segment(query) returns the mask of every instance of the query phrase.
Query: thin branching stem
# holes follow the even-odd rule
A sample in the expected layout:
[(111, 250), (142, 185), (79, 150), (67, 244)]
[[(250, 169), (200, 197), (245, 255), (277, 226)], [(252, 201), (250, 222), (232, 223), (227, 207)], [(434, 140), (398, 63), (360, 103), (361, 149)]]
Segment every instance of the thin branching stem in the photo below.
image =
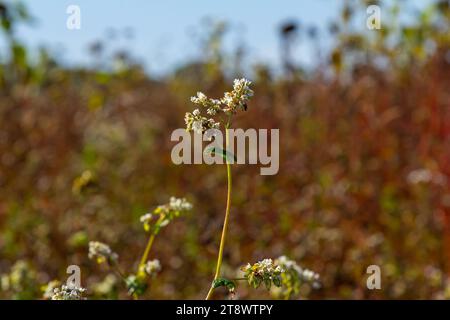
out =
[[(227, 188), (227, 201), (224, 221), (221, 238), (219, 249), (218, 257), (214, 279), (217, 280), (220, 276), (220, 274), (222, 263), (226, 237), (227, 232), (230, 213), (231, 203), (232, 181), (231, 169), (231, 165), (229, 162), (227, 157), (225, 157), (226, 161), (228, 187)], [(226, 148), (228, 148), (229, 142), (229, 133), (228, 129), (229, 127), (229, 123), (225, 126), (226, 144)], [(206, 300), (210, 299), (214, 290), (213, 283), (207, 295)]]
[(144, 252), (139, 264), (138, 268), (138, 272), (139, 272), (142, 266), (145, 265), (146, 262), (148, 258), (149, 253), (153, 244), (155, 238), (155, 234), (153, 233), (152, 233), (149, 238)]
[[(148, 257), (149, 254), (153, 244), (157, 232), (153, 231), (150, 236), (147, 243), (145, 250), (138, 266), (138, 273), (141, 269), (143, 265), (144, 266), (147, 261)], [(161, 215), (155, 225), (158, 226), (165, 217), (164, 215)]]
[(114, 271), (125, 281), (126, 278), (124, 273), (121, 269), (117, 262), (114, 262), (112, 265)]

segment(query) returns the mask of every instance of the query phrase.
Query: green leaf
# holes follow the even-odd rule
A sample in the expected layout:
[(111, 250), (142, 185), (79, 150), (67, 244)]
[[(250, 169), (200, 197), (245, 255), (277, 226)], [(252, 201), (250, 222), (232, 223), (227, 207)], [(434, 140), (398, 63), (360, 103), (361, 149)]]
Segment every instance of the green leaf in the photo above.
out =
[(227, 150), (225, 150), (219, 147), (209, 147), (205, 149), (204, 153), (207, 154), (215, 155), (216, 154), (220, 155), (225, 161), (229, 163), (233, 163), (237, 162), (237, 159), (235, 155)]
[(274, 285), (278, 287), (281, 287), (281, 277), (277, 276), (278, 277), (274, 277), (273, 280)]
[(249, 279), (249, 283), (252, 287), (256, 289), (261, 285), (262, 279), (259, 277), (255, 277), (252, 275)]
[(222, 278), (218, 278), (213, 281), (213, 288), (215, 289), (219, 287), (225, 287), (230, 291), (234, 291), (234, 290), (236, 286), (234, 282), (228, 279)]
[(265, 280), (264, 278), (264, 284), (267, 290), (269, 290), (271, 287), (272, 282), (271, 279), (266, 278)]

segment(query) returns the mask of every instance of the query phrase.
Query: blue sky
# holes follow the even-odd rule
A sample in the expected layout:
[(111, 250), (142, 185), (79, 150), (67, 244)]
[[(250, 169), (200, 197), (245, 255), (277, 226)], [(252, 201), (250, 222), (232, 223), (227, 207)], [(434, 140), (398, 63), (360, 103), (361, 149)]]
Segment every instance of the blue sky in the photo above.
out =
[[(231, 29), (226, 42), (230, 44), (241, 42), (245, 43), (251, 62), (268, 62), (274, 64), (278, 61), (279, 51), (278, 27), (282, 21), (295, 19), (304, 25), (315, 25), (323, 29), (327, 27), (329, 21), (338, 14), (343, 1), (333, 0), (285, 0), (281, 1), (267, 0), (230, 0), (224, 1), (202, 0), (169, 0), (159, 1), (137, 0), (24, 0), (37, 22), (32, 26), (24, 26), (19, 29), (19, 35), (26, 44), (32, 47), (45, 45), (58, 53), (59, 57), (66, 63), (72, 65), (88, 63), (90, 59), (87, 52), (87, 45), (97, 39), (105, 37), (108, 29), (115, 29), (121, 34), (126, 28), (133, 28), (134, 39), (117, 38), (111, 45), (115, 48), (125, 48), (142, 61), (150, 72), (159, 73), (169, 70), (178, 64), (199, 54), (198, 46), (192, 37), (192, 29), (201, 32), (201, 20), (206, 17), (229, 22)], [(81, 8), (81, 30), (67, 30), (66, 25), (66, 8), (73, 3)], [(297, 60), (310, 64), (314, 57), (309, 47), (297, 49)]]

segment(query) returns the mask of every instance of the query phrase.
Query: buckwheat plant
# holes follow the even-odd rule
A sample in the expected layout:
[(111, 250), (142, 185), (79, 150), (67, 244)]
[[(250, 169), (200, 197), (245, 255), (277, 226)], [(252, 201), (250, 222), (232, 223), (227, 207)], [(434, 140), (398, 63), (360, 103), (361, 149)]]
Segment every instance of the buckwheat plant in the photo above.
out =
[(286, 300), (291, 299), (299, 295), (301, 286), (304, 284), (310, 285), (313, 289), (317, 289), (321, 287), (320, 279), (320, 275), (311, 270), (300, 267), (295, 261), (291, 260), (285, 256), (281, 256), (275, 260), (275, 264), (281, 267), (284, 271), (281, 275), (281, 284), (283, 285), (272, 289), (272, 294), (278, 298), (282, 298)]
[(221, 287), (225, 287), (228, 291), (232, 300), (235, 295), (235, 290), (237, 285), (237, 281), (246, 281), (252, 288), (257, 289), (263, 284), (267, 290), (271, 289), (273, 284), (276, 287), (281, 287), (282, 283), (282, 275), (285, 271), (283, 268), (271, 259), (264, 259), (253, 264), (248, 263), (247, 265), (241, 267), (238, 272), (239, 276), (234, 279), (218, 278), (213, 281), (213, 289)]
[[(191, 102), (195, 104), (198, 108), (191, 113), (187, 112), (185, 116), (186, 130), (202, 134), (209, 129), (220, 129), (221, 122), (225, 130), (226, 147), (229, 145), (229, 129), (232, 123), (232, 117), (238, 112), (247, 110), (247, 103), (253, 95), (253, 90), (250, 89), (251, 82), (245, 79), (235, 79), (232, 92), (225, 92), (223, 97), (219, 99), (208, 98), (204, 93), (198, 92), (196, 96), (191, 98)], [(206, 298), (209, 300), (218, 283), (223, 284), (223, 279), (219, 280), (221, 269), (227, 231), (230, 213), (232, 185), (231, 162), (228, 156), (229, 152), (221, 150), (222, 155), (225, 159), (226, 163), (227, 177), (227, 199), (224, 222), (221, 237), (214, 279)], [(208, 117), (201, 115), (204, 109)], [(217, 152), (211, 149), (210, 152)]]
[(110, 249), (108, 245), (94, 241), (89, 243), (89, 258), (94, 260), (99, 264), (105, 263), (115, 271), (123, 280), (128, 290), (129, 295), (136, 299), (145, 293), (148, 287), (149, 280), (154, 278), (161, 270), (161, 265), (158, 259), (148, 260), (149, 255), (156, 236), (158, 235), (162, 228), (166, 227), (170, 222), (177, 218), (182, 216), (192, 209), (192, 204), (183, 198), (179, 198), (171, 197), (169, 203), (158, 206), (150, 213), (146, 213), (140, 217), (140, 221), (143, 225), (144, 231), (149, 234), (148, 242), (138, 265), (136, 272), (127, 276), (120, 268), (118, 262), (118, 255)]
[[(246, 281), (252, 288), (257, 288), (262, 284), (269, 290), (273, 286), (280, 287), (284, 284), (287, 285), (288, 292), (297, 293), (300, 280), (310, 279), (311, 280), (317, 280), (318, 275), (308, 270), (304, 270), (298, 267), (294, 262), (282, 257), (278, 258), (275, 262), (271, 259), (265, 259), (254, 264), (248, 264), (241, 268), (242, 277), (234, 279), (228, 279), (221, 277), (221, 270), (228, 226), (230, 215), (232, 188), (232, 182), (231, 165), (234, 159), (233, 154), (227, 150), (220, 150), (220, 148), (214, 148), (206, 151), (213, 153), (219, 153), (224, 159), (226, 163), (227, 177), (227, 196), (225, 214), (218, 254), (215, 274), (210, 288), (205, 299), (210, 300), (214, 290), (220, 287), (226, 287), (233, 298), (235, 293), (236, 281)], [(235, 79), (232, 92), (225, 92), (223, 97), (219, 99), (214, 99), (207, 97), (203, 92), (199, 92), (190, 100), (198, 107), (192, 112), (187, 112), (185, 116), (186, 130), (201, 134), (209, 132), (208, 129), (220, 129), (222, 124), (225, 131), (226, 146), (228, 147), (230, 143), (229, 130), (232, 124), (233, 116), (240, 111), (247, 111), (247, 103), (254, 93), (250, 88), (251, 82), (245, 79)], [(205, 117), (203, 110), (207, 111)]]
[(263, 283), (268, 290), (271, 289), (272, 283), (279, 288), (281, 285), (281, 275), (284, 271), (284, 269), (278, 265), (274, 264), (273, 259), (265, 259), (252, 265), (249, 263), (245, 266), (240, 269), (244, 272), (244, 279), (247, 280), (248, 284), (254, 288), (257, 288)]

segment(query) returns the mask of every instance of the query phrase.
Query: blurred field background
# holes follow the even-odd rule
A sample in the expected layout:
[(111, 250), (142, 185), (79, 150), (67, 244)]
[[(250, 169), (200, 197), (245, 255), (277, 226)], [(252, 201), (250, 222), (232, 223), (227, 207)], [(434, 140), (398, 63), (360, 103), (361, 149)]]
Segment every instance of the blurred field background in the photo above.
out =
[[(199, 90), (216, 97), (229, 89), (234, 77), (244, 76), (253, 81), (255, 94), (247, 113), (240, 115), (236, 126), (244, 128), (280, 128), (280, 170), (276, 176), (259, 176), (259, 166), (234, 165), (232, 218), (225, 256), (225, 274), (232, 274), (242, 264), (284, 254), (320, 274), (323, 284), (321, 290), (302, 289), (302, 299), (433, 299), (450, 298), (450, 10), (448, 1), (436, 0), (414, 14), (408, 23), (400, 23), (396, 18), (409, 1), (378, 2), (382, 8), (382, 30), (372, 31), (351, 24), (356, 14), (364, 14), (368, 1), (345, 1), (326, 31), (335, 41), (329, 51), (315, 46), (325, 34), (299, 21), (281, 21), (278, 32), (280, 45), (279, 69), (244, 58), (245, 50), (226, 51), (223, 44), (227, 21), (212, 21), (202, 29), (201, 59), (188, 61), (163, 76), (152, 77), (127, 50), (105, 55), (108, 40), (103, 39), (90, 45), (91, 67), (68, 68), (46, 49), (32, 51), (21, 42), (14, 31), (34, 15), (23, 6), (0, 2), (1, 33), (5, 44), (1, 52), (0, 79), (0, 275), (15, 274), (19, 286), (0, 290), (0, 299), (41, 299), (40, 287), (52, 279), (64, 280), (67, 265), (76, 264), (82, 268), (82, 285), (88, 288), (90, 298), (127, 298), (126, 292), (107, 270), (87, 258), (87, 243), (93, 239), (107, 243), (119, 254), (123, 269), (135, 268), (147, 240), (138, 217), (174, 196), (185, 197), (195, 205), (191, 214), (163, 230), (156, 240), (151, 258), (159, 258), (164, 270), (153, 283), (145, 299), (203, 299), (213, 275), (225, 205), (226, 175), (224, 166), (172, 165), (170, 135), (173, 129), (184, 127), (183, 114), (193, 108), (188, 98)], [(298, 42), (310, 42), (317, 52), (315, 65), (307, 67), (297, 64), (292, 53)], [(382, 271), (382, 290), (366, 290), (366, 267), (377, 263)], [(239, 298), (271, 298), (265, 290), (249, 290), (240, 285)], [(94, 175), (89, 184), (80, 187), (76, 181), (86, 171)]]

